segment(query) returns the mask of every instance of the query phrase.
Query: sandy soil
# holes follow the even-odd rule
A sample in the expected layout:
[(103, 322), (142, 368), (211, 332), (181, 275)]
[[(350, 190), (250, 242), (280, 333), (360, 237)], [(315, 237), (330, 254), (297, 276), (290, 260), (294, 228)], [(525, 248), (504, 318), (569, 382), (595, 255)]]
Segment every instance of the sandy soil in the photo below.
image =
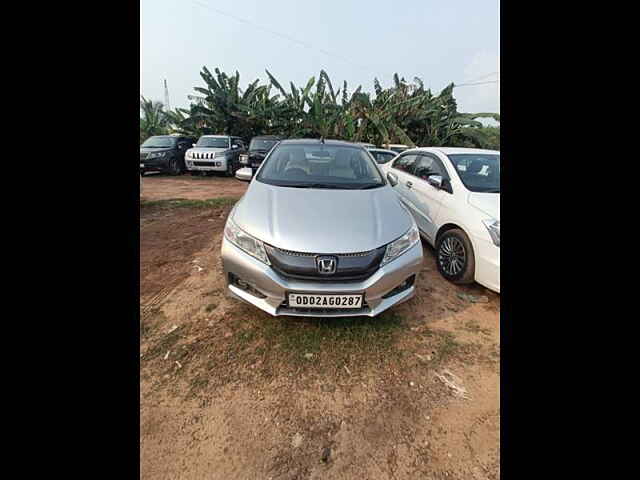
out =
[[(219, 252), (223, 226), (231, 205), (214, 208), (174, 208), (158, 205), (141, 208), (141, 399), (141, 479), (333, 479), (362, 478), (499, 479), (499, 296), (477, 285), (459, 287), (446, 282), (436, 271), (433, 249), (424, 244), (425, 259), (415, 298), (374, 319), (339, 320), (275, 318), (225, 296)], [(201, 199), (242, 194), (247, 184), (226, 178), (145, 177), (145, 199), (178, 198)], [(488, 296), (488, 303), (472, 303), (459, 297), (460, 293)], [(450, 379), (467, 393), (460, 397), (442, 379)]]
[(197, 200), (228, 196), (233, 196), (240, 197), (247, 189), (248, 183), (240, 181), (236, 179), (213, 174), (205, 177), (200, 176), (194, 177), (189, 175), (175, 176), (176, 177), (158, 173), (148, 173), (142, 180), (142, 189), (143, 197), (148, 200), (156, 200), (178, 198)]

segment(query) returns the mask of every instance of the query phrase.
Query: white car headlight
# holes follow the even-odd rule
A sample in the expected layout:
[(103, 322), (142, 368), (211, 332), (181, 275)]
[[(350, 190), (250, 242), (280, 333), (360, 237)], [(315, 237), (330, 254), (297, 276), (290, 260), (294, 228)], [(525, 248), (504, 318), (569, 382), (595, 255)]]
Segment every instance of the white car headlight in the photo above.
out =
[(381, 265), (385, 264), (400, 256), (416, 244), (420, 239), (419, 231), (415, 222), (412, 217), (412, 225), (406, 233), (396, 240), (388, 244)]
[(157, 153), (151, 153), (149, 156), (149, 158), (157, 158), (165, 156), (167, 152), (159, 152)]
[(482, 221), (489, 233), (494, 244), (498, 247), (500, 247), (500, 221), (493, 219), (487, 219)]
[(231, 214), (225, 226), (224, 232), (225, 238), (242, 250), (252, 256), (264, 263), (270, 265), (268, 257), (265, 250), (263, 242), (245, 232), (232, 221)]

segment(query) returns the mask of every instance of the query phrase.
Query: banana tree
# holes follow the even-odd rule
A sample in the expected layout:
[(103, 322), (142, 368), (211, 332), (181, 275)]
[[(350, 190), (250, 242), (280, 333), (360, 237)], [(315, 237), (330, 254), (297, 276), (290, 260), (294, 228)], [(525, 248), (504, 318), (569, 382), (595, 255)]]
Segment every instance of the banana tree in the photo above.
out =
[(168, 124), (166, 114), (163, 109), (163, 104), (160, 102), (148, 100), (141, 96), (140, 104), (140, 108), (142, 115), (140, 119), (140, 140), (141, 142), (154, 135), (159, 135), (166, 134)]

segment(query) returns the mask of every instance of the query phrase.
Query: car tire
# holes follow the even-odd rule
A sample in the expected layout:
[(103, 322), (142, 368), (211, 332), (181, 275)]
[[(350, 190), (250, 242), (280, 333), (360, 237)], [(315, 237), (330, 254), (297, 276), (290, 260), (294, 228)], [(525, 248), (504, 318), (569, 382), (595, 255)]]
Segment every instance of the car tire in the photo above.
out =
[(234, 164), (233, 160), (229, 160), (227, 163), (227, 167), (226, 174), (228, 177), (233, 177), (235, 173)]
[(169, 161), (169, 174), (173, 176), (180, 175), (181, 171), (181, 170), (178, 159), (174, 158)]
[(456, 284), (467, 284), (474, 282), (475, 270), (475, 258), (471, 242), (466, 234), (460, 229), (450, 229), (439, 236), (436, 243), (436, 261), (438, 270), (444, 278)]

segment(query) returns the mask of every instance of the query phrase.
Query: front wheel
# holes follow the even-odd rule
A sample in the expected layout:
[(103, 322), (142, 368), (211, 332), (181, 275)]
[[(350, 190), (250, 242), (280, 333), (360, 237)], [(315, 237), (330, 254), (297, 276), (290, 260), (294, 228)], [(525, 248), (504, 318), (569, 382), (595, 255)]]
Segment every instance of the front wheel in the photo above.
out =
[(226, 175), (229, 177), (233, 177), (235, 173), (235, 166), (233, 160), (228, 160), (227, 163), (227, 168)]
[(181, 169), (178, 160), (174, 158), (170, 160), (169, 165), (169, 173), (172, 175), (178, 175), (181, 173)]
[(442, 276), (453, 283), (460, 284), (467, 284), (474, 282), (475, 268), (475, 259), (473, 249), (470, 241), (467, 235), (461, 229), (453, 229), (447, 231), (438, 238), (436, 245), (437, 267)]

